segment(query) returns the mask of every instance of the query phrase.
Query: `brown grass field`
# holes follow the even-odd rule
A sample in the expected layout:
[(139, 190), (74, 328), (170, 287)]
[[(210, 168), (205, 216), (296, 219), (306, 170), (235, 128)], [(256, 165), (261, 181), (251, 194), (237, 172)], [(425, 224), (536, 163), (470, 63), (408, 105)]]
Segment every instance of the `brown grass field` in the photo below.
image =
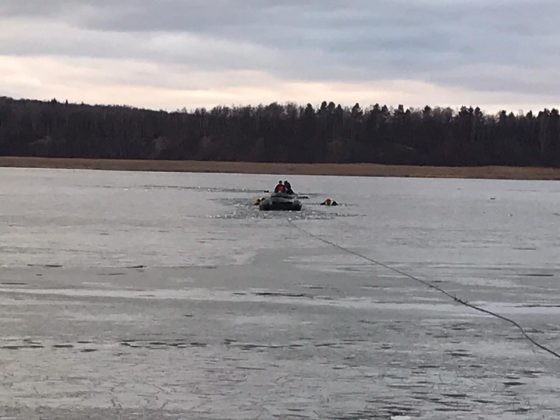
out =
[(484, 166), (478, 167), (448, 167), (387, 165), (366, 163), (350, 164), (332, 164), (328, 163), (308, 164), (281, 163), (239, 162), (206, 161), (129, 160), (101, 159), (17, 157), (0, 157), (0, 167), (45, 168), (145, 171), (236, 173), (292, 175), (296, 174), (305, 175), (369, 176), (384, 177), (419, 177), (452, 178), (509, 179), (532, 180), (560, 180), (560, 168), (532, 167)]

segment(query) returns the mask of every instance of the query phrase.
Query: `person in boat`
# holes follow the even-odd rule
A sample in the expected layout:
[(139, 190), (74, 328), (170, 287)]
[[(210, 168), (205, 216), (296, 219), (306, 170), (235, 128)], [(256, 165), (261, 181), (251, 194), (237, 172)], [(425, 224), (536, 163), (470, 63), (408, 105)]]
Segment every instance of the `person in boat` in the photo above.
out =
[(285, 193), (292, 195), (294, 194), (294, 190), (293, 192), (291, 185), (288, 180), (285, 180), (283, 186), (284, 184), (285, 189)]
[(329, 197), (330, 198), (326, 198), (324, 202), (321, 203), (321, 205), (332, 206), (338, 206), (338, 203), (334, 200)]
[(284, 193), (286, 190), (282, 180), (280, 180), (274, 190), (274, 193)]

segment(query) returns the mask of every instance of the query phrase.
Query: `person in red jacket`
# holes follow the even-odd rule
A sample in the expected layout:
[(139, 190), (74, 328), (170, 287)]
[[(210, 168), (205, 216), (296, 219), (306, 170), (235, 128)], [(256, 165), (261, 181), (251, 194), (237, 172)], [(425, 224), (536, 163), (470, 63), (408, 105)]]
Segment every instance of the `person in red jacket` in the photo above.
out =
[(285, 191), (285, 186), (284, 186), (282, 181), (280, 180), (274, 190), (275, 193), (284, 193)]

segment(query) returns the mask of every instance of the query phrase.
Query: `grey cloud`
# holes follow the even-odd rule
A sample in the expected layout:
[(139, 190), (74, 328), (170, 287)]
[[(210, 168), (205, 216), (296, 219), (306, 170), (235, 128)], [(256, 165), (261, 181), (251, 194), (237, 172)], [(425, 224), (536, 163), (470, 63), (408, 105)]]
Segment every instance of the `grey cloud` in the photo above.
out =
[[(560, 89), (546, 71), (538, 73), (544, 80), (533, 81), (535, 66), (556, 70), (560, 67), (559, 46), (560, 32), (556, 20), (560, 13), (560, 3), (555, 0), (438, 0), (356, 0), (351, 2), (330, 0), (289, 1), (255, 0), (125, 0), (117, 1), (95, 0), (74, 1), (66, 0), (36, 1), (4, 0), (0, 5), (0, 19), (9, 22), (11, 18), (28, 21), (30, 34), (14, 40), (0, 29), (0, 51), (6, 54), (59, 54), (73, 56), (127, 58), (187, 65), (204, 70), (237, 69), (260, 70), (283, 78), (336, 81), (365, 81), (391, 78), (417, 80), (481, 91), (494, 91), (560, 93)], [(177, 41), (175, 50), (151, 43), (159, 36), (165, 39), (165, 35), (194, 37), (198, 42)], [(60, 33), (46, 34), (40, 43), (32, 29), (42, 21), (58, 26)], [(68, 33), (81, 35), (67, 37)]]

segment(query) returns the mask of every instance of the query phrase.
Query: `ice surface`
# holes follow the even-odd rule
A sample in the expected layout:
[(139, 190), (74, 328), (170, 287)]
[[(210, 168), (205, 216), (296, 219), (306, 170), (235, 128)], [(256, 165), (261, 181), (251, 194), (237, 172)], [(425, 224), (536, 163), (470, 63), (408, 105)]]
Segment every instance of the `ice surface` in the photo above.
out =
[[(509, 316), (525, 326), (530, 335), (558, 352), (560, 348), (560, 228), (560, 182), (290, 176), (293, 188), (307, 196), (301, 213), (260, 213), (251, 202), (274, 186), (279, 176), (23, 169), (0, 169), (0, 375), (0, 416), (18, 418), (162, 418), (245, 419), (249, 418), (510, 419), (555, 418), (560, 412), (560, 361), (530, 345), (513, 326), (459, 305), (425, 286), (319, 241), (292, 226), (287, 219), (303, 229), (435, 284), (469, 301)], [(328, 195), (343, 205), (331, 208), (318, 205)]]

